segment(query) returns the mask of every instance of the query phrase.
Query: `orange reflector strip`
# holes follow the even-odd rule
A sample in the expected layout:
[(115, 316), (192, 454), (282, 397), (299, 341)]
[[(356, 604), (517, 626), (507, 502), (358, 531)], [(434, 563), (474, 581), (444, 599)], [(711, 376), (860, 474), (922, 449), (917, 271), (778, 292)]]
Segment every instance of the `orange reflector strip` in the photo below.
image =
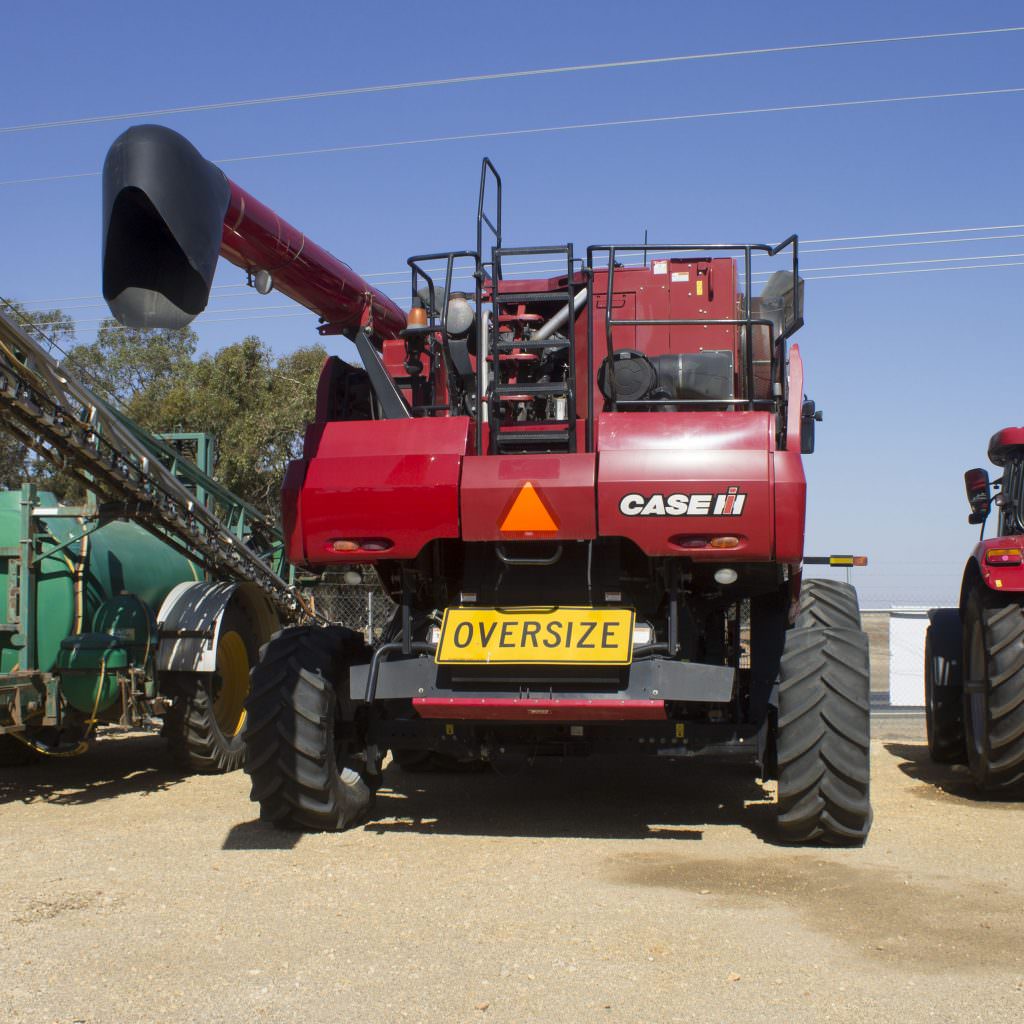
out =
[(525, 535), (546, 534), (557, 532), (559, 528), (558, 523), (531, 482), (527, 481), (520, 490), (501, 523), (499, 528), (502, 533), (513, 533)]
[(985, 560), (988, 565), (995, 565), (999, 566), (1008, 565), (1018, 565), (1022, 564), (1022, 550), (1018, 548), (991, 548), (986, 553)]

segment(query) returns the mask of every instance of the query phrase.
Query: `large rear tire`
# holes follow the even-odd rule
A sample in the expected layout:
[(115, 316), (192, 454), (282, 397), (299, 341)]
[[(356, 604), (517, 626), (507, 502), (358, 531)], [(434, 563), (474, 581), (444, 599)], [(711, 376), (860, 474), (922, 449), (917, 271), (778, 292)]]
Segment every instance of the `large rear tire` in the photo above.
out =
[(965, 612), (963, 635), (964, 647), (963, 713), (968, 765), (976, 785), (983, 790), (995, 789), (1024, 780), (1024, 607), (1013, 601), (1008, 602), (988, 592), (976, 590), (969, 596)]
[(860, 630), (861, 622), (858, 597), (855, 588), (849, 584), (833, 579), (804, 579), (801, 584), (797, 615), (794, 625), (795, 629), (808, 628), (812, 626)]
[(204, 773), (223, 773), (240, 769), (244, 758), (245, 702), (249, 692), (249, 677), (256, 653), (252, 625), (239, 608), (230, 606), (224, 616), (218, 636), (215, 674), (178, 675), (166, 686), (176, 697), (165, 719), (165, 732), (172, 758), (182, 770)]
[(276, 634), (263, 649), (252, 675), (252, 690), (247, 704), (248, 724), (245, 735), (245, 767), (252, 780), (251, 798), (261, 805), (261, 817), (283, 828), (337, 832), (360, 821), (370, 809), (373, 794), (361, 755), (352, 703), (347, 694), (348, 666), (370, 659), (361, 636), (343, 627), (291, 627)]
[(930, 757), (934, 762), (944, 764), (965, 763), (967, 756), (963, 717), (963, 693), (961, 667), (963, 636), (959, 610), (955, 608), (934, 609), (929, 614), (930, 623), (925, 633), (924, 667), (927, 740)]
[(832, 845), (856, 846), (864, 844), (873, 821), (869, 793), (870, 765), (870, 691), (868, 638), (863, 632), (846, 629), (811, 627), (788, 631), (781, 663), (777, 728), (778, 762), (778, 823), (781, 836), (787, 842), (804, 843), (818, 841)]

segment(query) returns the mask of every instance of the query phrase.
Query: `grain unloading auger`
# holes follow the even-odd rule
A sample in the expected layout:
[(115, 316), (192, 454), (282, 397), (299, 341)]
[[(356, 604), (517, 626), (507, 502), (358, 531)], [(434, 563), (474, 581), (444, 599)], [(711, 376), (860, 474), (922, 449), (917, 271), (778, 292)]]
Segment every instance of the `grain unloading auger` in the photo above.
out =
[(181, 435), (178, 446), (146, 432), (55, 361), (34, 330), (0, 313), (0, 404), (4, 430), (75, 479), (93, 496), (84, 507), (67, 506), (29, 486), (0, 494), (0, 577), (8, 600), (0, 629), (0, 757), (6, 760), (18, 753), (66, 754), (82, 752), (84, 740), (100, 722), (143, 723), (163, 714), (172, 749), (183, 768), (224, 770), (240, 766), (249, 667), (262, 643), (285, 621), (303, 616), (300, 599), (287, 581), (281, 536), (273, 521), (217, 483), (179, 450), (182, 444), (208, 453), (206, 437)]
[[(131, 129), (113, 145), (105, 173), (104, 293), (117, 316), (136, 326), (181, 324), (205, 308), (218, 252), (243, 269), (261, 293), (275, 286), (320, 315), (322, 334), (343, 333), (354, 341), (363, 366), (327, 359), (302, 457), (290, 465), (281, 498), (288, 559), (311, 569), (371, 562), (399, 609), (372, 647), (345, 628), (313, 625), (283, 631), (263, 652), (249, 697), (246, 764), (263, 816), (284, 826), (337, 830), (368, 814), (387, 750), (405, 770), (461, 766), (504, 758), (597, 753), (685, 758), (705, 753), (748, 759), (765, 778), (778, 778), (779, 830), (788, 840), (863, 843), (870, 827), (868, 651), (852, 586), (802, 578), (805, 496), (802, 455), (813, 451), (814, 405), (804, 399), (801, 355), (787, 340), (803, 323), (796, 236), (780, 244), (593, 244), (580, 259), (570, 245), (510, 248), (502, 243), (501, 178), (485, 159), (477, 207), (476, 248), (410, 258), (413, 304), (408, 316), (348, 268), (238, 188), (173, 131), (150, 126)], [(561, 267), (549, 279), (510, 279), (504, 271), (533, 261)], [(786, 262), (752, 295), (752, 272), (773, 256)], [(461, 293), (452, 286), (464, 270), (472, 284)]]

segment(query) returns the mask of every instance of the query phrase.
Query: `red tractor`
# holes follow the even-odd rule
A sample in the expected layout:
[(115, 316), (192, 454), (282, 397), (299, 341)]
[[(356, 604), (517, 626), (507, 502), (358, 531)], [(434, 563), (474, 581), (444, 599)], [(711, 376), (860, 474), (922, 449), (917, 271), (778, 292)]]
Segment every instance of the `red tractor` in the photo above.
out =
[[(996, 789), (1024, 780), (1024, 427), (1002, 429), (989, 440), (988, 459), (1003, 471), (1002, 477), (991, 484), (987, 470), (978, 467), (964, 473), (970, 512), (968, 522), (981, 527), (981, 537), (964, 570), (959, 608), (932, 609), (925, 644), (925, 680), (928, 745), (931, 758), (938, 763), (967, 763), (976, 785), (983, 790)], [(993, 501), (999, 509), (998, 536), (984, 539), (984, 529), (993, 503), (992, 488), (1000, 490)]]
[[(274, 287), (320, 315), (320, 333), (350, 338), (362, 365), (327, 358), (302, 456), (289, 466), (281, 498), (289, 560), (310, 571), (371, 564), (399, 609), (383, 635), (372, 640), (326, 622), (288, 627), (263, 649), (248, 702), (247, 767), (263, 817), (286, 827), (339, 830), (367, 816), (387, 752), (406, 771), (481, 766), (504, 758), (588, 754), (742, 757), (778, 783), (778, 823), (787, 841), (861, 845), (870, 829), (868, 646), (851, 586), (802, 578), (806, 486), (801, 457), (814, 447), (815, 406), (805, 399), (801, 354), (786, 341), (803, 323), (797, 244), (612, 244), (509, 247), (502, 240), (501, 179), (488, 159), (482, 165), (474, 248), (410, 258), (411, 307), (408, 313), (233, 183), (175, 132), (141, 125), (116, 140), (106, 162), (104, 184), (104, 294), (117, 317), (138, 327), (186, 323), (205, 308), (218, 254), (240, 267), (262, 294)], [(554, 267), (550, 277), (512, 277), (525, 265)], [(787, 269), (758, 274), (772, 256)], [(752, 277), (766, 277), (759, 295), (752, 294)]]

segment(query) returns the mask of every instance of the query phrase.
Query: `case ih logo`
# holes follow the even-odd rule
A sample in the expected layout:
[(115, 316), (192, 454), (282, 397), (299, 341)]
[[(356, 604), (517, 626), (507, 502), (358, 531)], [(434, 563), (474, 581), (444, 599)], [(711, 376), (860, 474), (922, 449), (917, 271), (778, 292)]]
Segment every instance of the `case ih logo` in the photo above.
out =
[(624, 495), (619, 504), (621, 514), (632, 517), (639, 516), (738, 516), (742, 514), (747, 495), (739, 491), (739, 487), (729, 487), (725, 493), (709, 494), (689, 494), (681, 493), (643, 495), (636, 492)]

